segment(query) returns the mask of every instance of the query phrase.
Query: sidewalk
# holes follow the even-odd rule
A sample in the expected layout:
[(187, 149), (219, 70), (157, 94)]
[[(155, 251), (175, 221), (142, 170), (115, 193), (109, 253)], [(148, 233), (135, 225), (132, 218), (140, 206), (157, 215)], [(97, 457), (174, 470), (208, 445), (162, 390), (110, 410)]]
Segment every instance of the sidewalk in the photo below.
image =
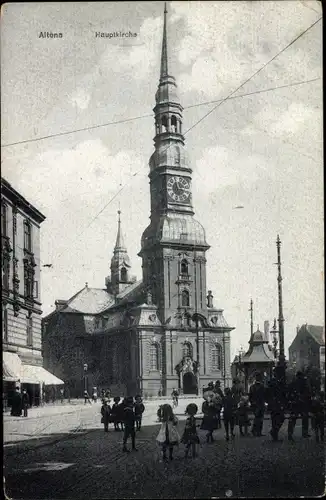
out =
[[(38, 418), (44, 415), (49, 415), (61, 413), (68, 413), (74, 411), (74, 408), (81, 406), (86, 406), (83, 399), (71, 399), (70, 403), (66, 400), (62, 403), (57, 401), (54, 403), (47, 403), (42, 406), (36, 406), (28, 409), (28, 417), (23, 419), (26, 420), (32, 418)], [(10, 415), (11, 408), (9, 408), (3, 412), (3, 420), (19, 420), (23, 417), (14, 417)], [(91, 404), (99, 404), (99, 399), (96, 403)], [(88, 406), (91, 405), (87, 402)]]

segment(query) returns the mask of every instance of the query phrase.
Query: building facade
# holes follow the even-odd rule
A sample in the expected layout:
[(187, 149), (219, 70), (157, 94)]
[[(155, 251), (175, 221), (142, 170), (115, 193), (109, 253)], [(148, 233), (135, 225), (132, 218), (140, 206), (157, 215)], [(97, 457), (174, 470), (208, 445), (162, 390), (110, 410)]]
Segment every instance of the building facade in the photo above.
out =
[[(68, 315), (81, 316), (85, 328), (87, 315), (93, 311), (91, 332), (86, 333), (74, 342), (89, 345), (78, 365), (78, 371), (89, 356), (96, 365), (102, 385), (110, 386), (114, 392), (134, 394), (138, 391), (144, 395), (170, 394), (174, 387), (185, 393), (199, 393), (209, 381), (220, 379), (223, 387), (231, 384), (230, 360), (230, 332), (234, 329), (226, 323), (222, 309), (213, 305), (213, 295), (207, 288), (206, 253), (209, 249), (204, 228), (195, 218), (192, 197), (192, 169), (186, 152), (183, 131), (183, 109), (178, 96), (175, 78), (170, 73), (168, 63), (166, 11), (165, 11), (163, 34), (160, 76), (154, 109), (155, 121), (154, 151), (149, 162), (149, 178), (151, 201), (150, 223), (143, 233), (139, 255), (142, 260), (142, 280), (138, 281), (131, 275), (131, 264), (123, 238), (119, 213), (117, 239), (111, 264), (111, 274), (106, 280), (104, 295), (107, 305), (100, 304), (97, 311), (90, 306), (94, 289), (83, 290), (77, 294), (77, 301), (88, 294), (90, 302), (76, 305), (76, 296), (45, 320), (47, 334), (43, 337), (47, 344), (59, 322)], [(90, 369), (88, 375), (95, 382)], [(50, 329), (49, 320), (53, 323)]]
[(1, 178), (1, 228), (2, 250), (2, 335), (3, 357), (3, 378), (5, 385), (5, 391), (11, 392), (16, 383), (34, 386), (32, 392), (36, 399), (40, 396), (39, 384), (37, 380), (36, 372), (41, 373), (45, 382), (49, 380), (42, 371), (43, 360), (42, 356), (41, 325), (40, 252), (40, 226), (46, 217), (34, 207), (13, 188), (6, 180)]
[[(296, 336), (289, 348), (289, 362), (290, 366), (294, 367), (298, 370), (302, 370), (310, 366), (314, 368), (321, 369), (322, 356), (323, 356), (321, 348), (325, 348), (325, 331), (323, 326), (310, 325), (306, 324), (298, 327)], [(324, 363), (325, 361), (325, 350), (324, 352)]]

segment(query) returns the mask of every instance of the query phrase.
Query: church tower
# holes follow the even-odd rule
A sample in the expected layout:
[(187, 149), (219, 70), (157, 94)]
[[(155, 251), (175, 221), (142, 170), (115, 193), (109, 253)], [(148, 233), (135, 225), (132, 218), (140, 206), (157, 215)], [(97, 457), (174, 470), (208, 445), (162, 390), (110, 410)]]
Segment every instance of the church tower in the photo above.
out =
[(116, 296), (121, 292), (136, 280), (130, 275), (131, 271), (131, 266), (130, 261), (124, 241), (121, 226), (121, 212), (119, 209), (118, 214), (118, 227), (117, 236), (112, 259), (111, 260), (111, 279), (107, 278), (106, 281), (106, 286), (109, 292)]
[(155, 135), (154, 140), (155, 150), (149, 161), (150, 172), (151, 222), (142, 235), (140, 256), (142, 257), (143, 281), (145, 289), (152, 294), (153, 303), (158, 307), (158, 314), (161, 322), (178, 325), (181, 321), (186, 321), (196, 313), (207, 316), (206, 293), (206, 263), (205, 252), (210, 248), (206, 241), (204, 228), (194, 217), (194, 211), (192, 199), (192, 170), (185, 149), (185, 139), (183, 135), (183, 108), (178, 97), (176, 79), (171, 75), (168, 57), (167, 10), (165, 5), (160, 77), (156, 98), (156, 104), (153, 110), (155, 115)]

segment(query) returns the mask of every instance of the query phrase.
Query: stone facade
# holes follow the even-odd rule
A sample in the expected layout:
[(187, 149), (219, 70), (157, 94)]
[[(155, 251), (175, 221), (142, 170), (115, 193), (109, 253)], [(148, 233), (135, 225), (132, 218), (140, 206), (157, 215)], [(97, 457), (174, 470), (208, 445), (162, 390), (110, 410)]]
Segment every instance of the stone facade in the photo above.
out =
[(16, 191), (7, 181), (1, 179), (2, 188), (1, 199), (1, 226), (2, 248), (2, 308), (3, 350), (17, 353), (25, 364), (42, 365), (41, 324), (40, 253), (40, 225), (45, 217)]

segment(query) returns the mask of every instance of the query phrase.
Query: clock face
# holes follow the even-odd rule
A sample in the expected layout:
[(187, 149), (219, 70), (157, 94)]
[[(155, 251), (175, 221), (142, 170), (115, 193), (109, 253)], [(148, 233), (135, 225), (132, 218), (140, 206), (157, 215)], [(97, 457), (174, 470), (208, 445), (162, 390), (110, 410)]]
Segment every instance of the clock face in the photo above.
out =
[(169, 196), (173, 201), (182, 203), (187, 201), (188, 202), (190, 198), (190, 183), (186, 178), (178, 176), (173, 176), (168, 179), (167, 186), (167, 191)]

